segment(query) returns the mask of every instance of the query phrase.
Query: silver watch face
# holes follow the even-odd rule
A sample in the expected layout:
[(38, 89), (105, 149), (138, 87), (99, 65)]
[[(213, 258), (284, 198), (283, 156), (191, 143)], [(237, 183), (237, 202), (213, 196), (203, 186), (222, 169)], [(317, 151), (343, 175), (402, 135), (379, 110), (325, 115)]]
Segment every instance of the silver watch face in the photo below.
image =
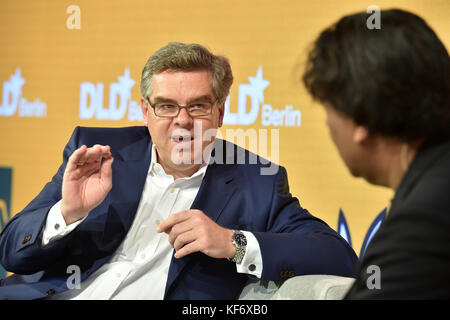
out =
[(244, 234), (236, 232), (235, 232), (233, 236), (233, 239), (238, 247), (242, 247), (247, 245), (247, 240)]

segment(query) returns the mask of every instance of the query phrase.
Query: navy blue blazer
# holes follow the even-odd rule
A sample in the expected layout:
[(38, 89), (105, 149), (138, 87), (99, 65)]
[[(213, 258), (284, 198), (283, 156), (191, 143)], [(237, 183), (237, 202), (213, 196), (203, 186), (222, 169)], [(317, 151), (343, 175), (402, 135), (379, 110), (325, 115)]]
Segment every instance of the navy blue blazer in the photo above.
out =
[[(126, 235), (133, 221), (140, 200), (150, 163), (152, 142), (147, 127), (106, 128), (87, 128), (77, 127), (64, 150), (63, 163), (53, 178), (27, 207), (11, 219), (0, 235), (0, 264), (15, 274), (3, 280), (0, 289), (0, 298), (13, 299), (30, 299), (41, 298), (67, 290), (68, 266), (77, 264), (81, 269), (81, 281), (85, 279), (110, 259)], [(357, 257), (345, 240), (321, 220), (311, 215), (290, 193), (285, 169), (279, 166), (275, 175), (261, 175), (261, 169), (273, 165), (264, 161), (250, 164), (255, 155), (230, 143), (217, 139), (211, 159), (192, 208), (201, 210), (217, 223), (226, 228), (239, 229), (253, 232), (260, 245), (263, 262), (262, 280), (279, 280), (298, 275), (309, 274), (329, 274), (345, 276), (352, 276)], [(50, 208), (61, 199), (62, 178), (69, 155), (83, 144), (90, 146), (97, 144), (110, 145), (114, 159), (113, 166), (113, 187), (103, 202), (89, 214), (83, 222), (68, 235), (44, 247), (40, 246), (43, 227)], [(180, 259), (172, 258), (165, 290), (165, 299), (236, 299), (249, 277), (244, 274), (237, 273), (235, 264), (225, 259), (213, 259), (201, 253), (194, 253)], [(242, 164), (242, 154), (247, 160)]]

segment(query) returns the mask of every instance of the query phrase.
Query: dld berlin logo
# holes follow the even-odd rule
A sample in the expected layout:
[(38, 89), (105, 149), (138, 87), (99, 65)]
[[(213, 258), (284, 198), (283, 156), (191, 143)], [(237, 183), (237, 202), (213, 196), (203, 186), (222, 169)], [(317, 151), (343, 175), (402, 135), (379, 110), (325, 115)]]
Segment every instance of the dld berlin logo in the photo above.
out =
[(17, 113), (20, 117), (45, 117), (47, 113), (47, 108), (46, 103), (42, 102), (38, 98), (31, 102), (22, 96), (22, 87), (26, 81), (22, 76), (20, 68), (17, 68), (14, 74), (10, 76), (9, 80), (3, 82), (2, 101), (0, 107), (0, 116), (12, 116)]
[[(224, 124), (235, 125), (250, 125), (256, 122), (257, 119), (260, 114), (260, 106), (261, 108), (261, 126), (274, 126), (299, 127), (301, 123), (301, 110), (294, 110), (293, 105), (286, 105), (284, 109), (276, 109), (272, 107), (272, 105), (264, 103), (264, 90), (269, 86), (270, 82), (263, 78), (263, 69), (261, 65), (257, 71), (256, 77), (248, 77), (250, 83), (246, 84), (240, 84), (238, 90), (238, 96), (237, 113), (230, 113), (230, 97), (227, 98), (225, 105), (225, 109)], [(250, 109), (247, 113), (247, 101), (249, 97), (250, 103)]]
[[(255, 76), (248, 77), (249, 83), (240, 84), (238, 88), (237, 107), (237, 113), (230, 112), (230, 96), (227, 97), (225, 104), (225, 113), (223, 122), (227, 125), (250, 125), (256, 122), (260, 115), (262, 126), (274, 126), (299, 127), (301, 124), (301, 110), (295, 110), (292, 105), (287, 105), (282, 109), (276, 109), (269, 104), (264, 102), (264, 91), (270, 82), (263, 78), (263, 69), (260, 65)], [(131, 100), (131, 90), (136, 82), (130, 75), (130, 69), (126, 68), (124, 74), (118, 77), (118, 81), (110, 84), (107, 93), (103, 83), (82, 82), (80, 86), (80, 94), (79, 115), (80, 119), (117, 120), (122, 120), (128, 112), (128, 120), (133, 121), (143, 121), (140, 105), (137, 101)], [(108, 105), (104, 101), (106, 95), (108, 98)]]

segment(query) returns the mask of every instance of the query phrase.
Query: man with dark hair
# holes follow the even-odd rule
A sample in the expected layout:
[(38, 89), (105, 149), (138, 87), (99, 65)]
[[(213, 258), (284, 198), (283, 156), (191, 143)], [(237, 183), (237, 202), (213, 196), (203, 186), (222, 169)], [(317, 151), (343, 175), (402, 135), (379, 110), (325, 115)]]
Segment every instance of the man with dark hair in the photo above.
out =
[(313, 97), (323, 104), (327, 115), (327, 124), (333, 141), (346, 165), (354, 176), (362, 177), (371, 183), (395, 189), (395, 193), (388, 215), (369, 245), (358, 270), (358, 278), (347, 295), (347, 299), (434, 298), (450, 298), (450, 195), (450, 62), (447, 50), (427, 23), (416, 15), (400, 10), (381, 11), (381, 28), (370, 30), (366, 27), (367, 13), (360, 13), (344, 17), (321, 33), (309, 54), (307, 66), (303, 76), (304, 84)]
[(258, 157), (234, 145), (214, 137), (224, 117), (224, 104), (233, 80), (228, 59), (213, 54), (203, 46), (195, 44), (170, 43), (151, 56), (142, 71), (141, 104), (145, 126), (121, 128), (76, 128), (64, 151), (63, 163), (54, 177), (28, 206), (10, 220), (0, 236), (0, 262), (7, 270), (17, 273), (5, 279), (0, 289), (0, 298), (27, 299), (46, 297), (60, 299), (232, 299), (238, 296), (248, 279), (279, 280), (303, 274), (329, 274), (352, 276), (356, 256), (344, 239), (322, 221), (312, 216), (290, 193), (285, 169), (264, 171), (273, 165), (262, 159), (258, 163), (238, 162), (237, 157), (254, 160)]

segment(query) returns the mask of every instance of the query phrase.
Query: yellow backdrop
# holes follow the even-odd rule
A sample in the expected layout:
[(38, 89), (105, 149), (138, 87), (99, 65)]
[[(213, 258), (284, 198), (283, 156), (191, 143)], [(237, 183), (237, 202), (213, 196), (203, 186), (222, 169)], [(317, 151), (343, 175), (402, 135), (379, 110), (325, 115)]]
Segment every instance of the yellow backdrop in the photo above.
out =
[(180, 1), (113, 1), (109, 0), (85, 1), (2, 0), (0, 4), (0, 42), (0, 81), (3, 85), (0, 112), (0, 167), (12, 170), (10, 190), (9, 207), (2, 210), (3, 219), (23, 209), (52, 177), (62, 160), (62, 150), (75, 126), (123, 126), (140, 124), (137, 104), (140, 98), (139, 84), (142, 67), (153, 52), (170, 41), (203, 44), (213, 51), (228, 56), (233, 67), (235, 79), (228, 102), (227, 124), (220, 131), (226, 139), (226, 129), (266, 130), (268, 138), (279, 136), (272, 147), (280, 152), (268, 156), (287, 168), (292, 193), (299, 198), (302, 205), (336, 229), (339, 210), (343, 210), (347, 219), (355, 251), (359, 251), (367, 229), (377, 214), (388, 205), (393, 194), (390, 190), (373, 186), (350, 176), (329, 139), (322, 108), (313, 103), (295, 74), (295, 66), (305, 60), (307, 48), (320, 31), (343, 15), (367, 9), (373, 3), (383, 9), (395, 7), (407, 9), (424, 17), (447, 46), (450, 42), (450, 2), (446, 0), (414, 1), (312, 1), (286, 0), (278, 1), (244, 0), (210, 1), (202, 0)]

